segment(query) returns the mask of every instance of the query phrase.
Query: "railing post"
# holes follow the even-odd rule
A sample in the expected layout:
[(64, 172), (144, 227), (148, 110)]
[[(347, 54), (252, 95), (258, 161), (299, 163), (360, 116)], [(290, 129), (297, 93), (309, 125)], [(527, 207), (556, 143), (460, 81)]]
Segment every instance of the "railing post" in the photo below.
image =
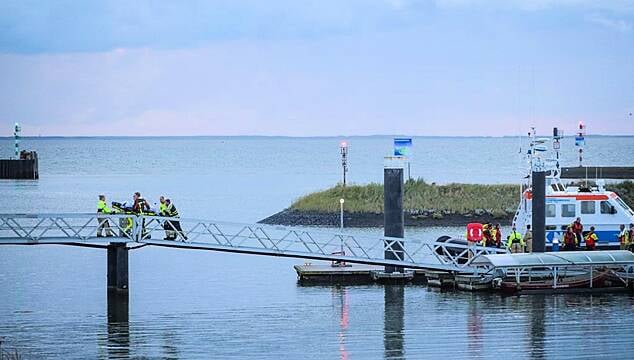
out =
[(128, 292), (128, 249), (125, 243), (110, 243), (107, 248), (107, 281), (108, 291), (124, 292)]
[[(386, 158), (384, 168), (384, 234), (386, 237), (399, 238), (404, 238), (404, 222), (403, 205), (404, 185), (403, 164), (401, 159), (395, 158)], [(384, 258), (387, 260), (404, 260), (403, 247), (403, 241), (392, 241), (384, 240)], [(405, 271), (402, 267), (390, 266), (385, 266), (385, 273), (401, 272)]]

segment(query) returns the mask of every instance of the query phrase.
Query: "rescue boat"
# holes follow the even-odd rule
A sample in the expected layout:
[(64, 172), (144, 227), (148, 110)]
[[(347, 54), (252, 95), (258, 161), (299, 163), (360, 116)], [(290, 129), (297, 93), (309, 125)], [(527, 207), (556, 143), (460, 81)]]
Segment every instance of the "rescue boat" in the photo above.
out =
[[(583, 225), (584, 235), (593, 225), (599, 240), (596, 248), (605, 249), (619, 249), (618, 235), (620, 231), (620, 224), (629, 229), (629, 224), (634, 223), (634, 211), (614, 192), (605, 189), (605, 180), (597, 178), (592, 186), (565, 186), (560, 179), (559, 152), (559, 137), (556, 130), (552, 139), (554, 152), (557, 157), (548, 159), (552, 165), (546, 180), (546, 247), (551, 248), (553, 239), (557, 238), (561, 244), (566, 228), (579, 217)], [(526, 225), (531, 224), (532, 218), (532, 191), (527, 185), (521, 196), (521, 200), (512, 222), (520, 232), (526, 232)], [(528, 158), (552, 155), (545, 144), (551, 139), (534, 139), (534, 129), (528, 153)], [(582, 241), (581, 246), (586, 246)]]

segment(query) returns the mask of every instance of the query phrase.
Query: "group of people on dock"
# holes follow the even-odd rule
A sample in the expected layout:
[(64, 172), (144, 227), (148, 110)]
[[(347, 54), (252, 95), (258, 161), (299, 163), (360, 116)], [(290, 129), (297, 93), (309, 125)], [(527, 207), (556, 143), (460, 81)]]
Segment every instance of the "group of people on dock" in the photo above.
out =
[[(133, 193), (133, 205), (130, 207), (117, 203), (113, 203), (113, 208), (108, 206), (105, 195), (99, 195), (97, 205), (97, 213), (104, 214), (124, 214), (169, 217), (173, 219), (163, 221), (163, 228), (166, 234), (164, 240), (176, 240), (179, 236), (184, 240), (188, 240), (182, 229), (179, 220), (174, 220), (180, 217), (178, 211), (172, 201), (160, 195), (158, 208), (150, 206), (149, 202), (142, 197), (140, 192)], [(98, 218), (97, 237), (103, 237), (105, 232), (105, 237), (110, 237), (115, 236), (107, 218)], [(123, 229), (124, 232), (130, 231), (132, 224), (132, 218), (127, 218), (127, 224)], [(143, 221), (143, 228), (144, 238), (150, 238), (145, 233), (145, 221)]]
[[(563, 251), (573, 251), (581, 249), (581, 245), (582, 239), (585, 243), (585, 250), (589, 251), (596, 250), (599, 238), (595, 231), (595, 227), (591, 226), (589, 231), (584, 233), (581, 218), (577, 217), (575, 221), (567, 227), (565, 232), (563, 235)], [(634, 224), (630, 224), (628, 230), (625, 224), (621, 224), (618, 238), (621, 250), (625, 250), (634, 251)], [(553, 239), (553, 251), (560, 246), (558, 239)]]
[(528, 252), (532, 252), (532, 233), (529, 225), (527, 225), (527, 230), (523, 237), (516, 229), (514, 225), (511, 232), (506, 239), (506, 243), (502, 244), (502, 239), (503, 237), (501, 228), (499, 223), (494, 226), (491, 222), (482, 224), (482, 238), (479, 243), (483, 246), (492, 247), (496, 247), (500, 248), (504, 245), (514, 253)]
[[(590, 229), (584, 233), (584, 229), (581, 218), (577, 217), (574, 222), (567, 226), (561, 244), (558, 238), (553, 238), (551, 251), (559, 251), (562, 244), (562, 251), (569, 251), (584, 250), (589, 251), (596, 250), (598, 245), (599, 239), (594, 226), (590, 226)], [(532, 253), (532, 236), (531, 225), (527, 225), (527, 229), (523, 236), (517, 230), (515, 226), (512, 227), (512, 231), (507, 237), (506, 247), (513, 253)], [(482, 226), (483, 231), (482, 235), (481, 245), (491, 247), (501, 247), (501, 242), (502, 234), (498, 223), (494, 228), (490, 222)], [(628, 250), (634, 252), (634, 224), (629, 224), (629, 229), (625, 224), (621, 224), (618, 238), (621, 250)], [(583, 242), (585, 244), (585, 248), (580, 247)]]

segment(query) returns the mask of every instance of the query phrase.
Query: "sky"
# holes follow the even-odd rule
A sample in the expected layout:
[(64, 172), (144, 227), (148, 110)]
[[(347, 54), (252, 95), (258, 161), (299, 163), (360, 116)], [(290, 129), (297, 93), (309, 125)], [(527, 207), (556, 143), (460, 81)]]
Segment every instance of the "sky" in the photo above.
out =
[(0, 6), (0, 136), (11, 136), (14, 122), (21, 123), (24, 135), (55, 136), (249, 135), (323, 136), (392, 134), (407, 135), (503, 136), (524, 133), (532, 126), (547, 134), (555, 125), (572, 134), (580, 120), (585, 122), (589, 134), (634, 134), (634, 6), (634, 0), (488, 0), (354, 0), (64, 1), (2, 0)]

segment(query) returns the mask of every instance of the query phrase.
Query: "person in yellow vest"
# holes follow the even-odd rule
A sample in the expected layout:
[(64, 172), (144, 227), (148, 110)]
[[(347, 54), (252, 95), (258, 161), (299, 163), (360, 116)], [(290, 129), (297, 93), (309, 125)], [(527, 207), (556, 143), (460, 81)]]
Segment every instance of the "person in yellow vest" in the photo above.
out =
[(590, 231), (586, 234), (585, 238), (586, 250), (590, 251), (595, 250), (596, 250), (596, 246), (598, 241), (599, 240), (597, 235), (596, 235), (594, 226), (590, 226)]
[(618, 237), (620, 244), (620, 249), (623, 250), (628, 250), (630, 245), (631, 240), (629, 237), (629, 232), (626, 228), (624, 224), (623, 224), (621, 225), (620, 226), (620, 232), (618, 236)]
[(492, 247), (495, 245), (492, 230), (493, 232), (493, 227), (491, 223), (490, 222), (488, 223), (483, 225), (483, 235), (482, 244), (483, 246)]
[[(176, 236), (175, 231), (167, 220), (163, 223), (163, 227), (165, 231), (166, 236), (165, 236), (164, 240), (173, 240)], [(161, 216), (168, 217), (170, 216), (167, 210), (167, 204), (164, 196), (160, 196), (159, 201), (159, 215)]]
[[(98, 217), (97, 237), (103, 237), (103, 229), (106, 233), (106, 237), (112, 237), (115, 235), (110, 226), (107, 218)], [(97, 213), (104, 214), (111, 214), (115, 212), (108, 207), (105, 195), (99, 195), (97, 205)]]
[(495, 246), (499, 248), (501, 247), (502, 241), (501, 243), (502, 236), (502, 232), (500, 228), (500, 224), (498, 222), (495, 226), (495, 232), (493, 233), (493, 237), (495, 242)]
[(512, 253), (520, 253), (523, 251), (524, 245), (524, 239), (523, 241), (522, 236), (518, 231), (517, 233), (516, 228), (517, 227), (513, 226), (512, 230), (507, 239), (507, 248), (509, 248), (510, 249)]
[(497, 227), (491, 226), (490, 231), (491, 237), (493, 244), (497, 245), (496, 241), (497, 235), (497, 233), (499, 229), (499, 227)]

